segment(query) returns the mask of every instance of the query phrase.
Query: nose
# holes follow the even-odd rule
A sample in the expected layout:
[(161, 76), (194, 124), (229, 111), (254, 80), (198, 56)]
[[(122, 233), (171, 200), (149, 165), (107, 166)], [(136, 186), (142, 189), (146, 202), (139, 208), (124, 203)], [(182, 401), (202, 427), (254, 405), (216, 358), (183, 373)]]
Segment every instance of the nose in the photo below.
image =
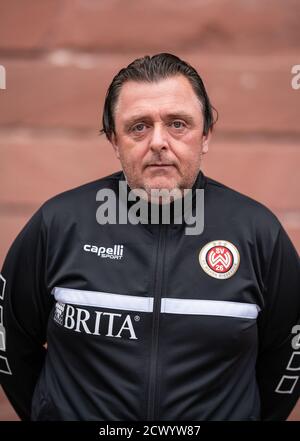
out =
[(157, 152), (162, 150), (163, 149), (167, 149), (169, 145), (168, 144), (167, 130), (164, 128), (162, 124), (155, 124), (152, 131), (151, 136), (149, 143), (149, 145), (150, 149)]

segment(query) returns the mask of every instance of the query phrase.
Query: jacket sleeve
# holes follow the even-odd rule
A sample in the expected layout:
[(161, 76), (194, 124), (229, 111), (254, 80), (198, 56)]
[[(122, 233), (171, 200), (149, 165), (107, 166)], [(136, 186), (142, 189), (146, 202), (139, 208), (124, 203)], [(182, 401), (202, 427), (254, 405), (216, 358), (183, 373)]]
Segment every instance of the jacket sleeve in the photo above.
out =
[(262, 420), (286, 420), (298, 400), (300, 391), (300, 279), (300, 270), (299, 257), (284, 229), (281, 226), (273, 252), (266, 280), (264, 297), (265, 301), (265, 308), (261, 312), (258, 321), (259, 343), (259, 349), (257, 361), (257, 379), (261, 401), (261, 414)]
[(46, 235), (41, 209), (34, 215), (19, 234), (10, 248), (1, 271), (0, 283), (0, 382), (9, 400), (22, 420), (30, 420), (32, 395), (43, 364), (46, 351), (44, 345), (46, 341), (46, 330), (48, 317), (51, 307), (51, 297), (47, 292), (45, 278), (45, 251)]

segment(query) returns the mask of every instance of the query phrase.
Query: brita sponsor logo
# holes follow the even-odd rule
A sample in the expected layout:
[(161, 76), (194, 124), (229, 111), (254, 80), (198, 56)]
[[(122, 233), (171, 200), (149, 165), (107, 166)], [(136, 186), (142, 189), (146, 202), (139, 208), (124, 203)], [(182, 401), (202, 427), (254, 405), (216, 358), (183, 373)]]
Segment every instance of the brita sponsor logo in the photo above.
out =
[(88, 244), (84, 244), (83, 248), (85, 252), (93, 253), (102, 258), (106, 258), (115, 259), (119, 260), (123, 258), (123, 245), (115, 244), (112, 249), (112, 247), (108, 247), (108, 248), (102, 246), (98, 247), (99, 246)]
[[(57, 302), (54, 317), (55, 322), (67, 329), (77, 332), (97, 336), (131, 339), (137, 339), (131, 316), (128, 314), (115, 313), (96, 310), (90, 310), (67, 304), (62, 304), (61, 302)], [(134, 316), (134, 321), (139, 321), (140, 317), (138, 316)]]

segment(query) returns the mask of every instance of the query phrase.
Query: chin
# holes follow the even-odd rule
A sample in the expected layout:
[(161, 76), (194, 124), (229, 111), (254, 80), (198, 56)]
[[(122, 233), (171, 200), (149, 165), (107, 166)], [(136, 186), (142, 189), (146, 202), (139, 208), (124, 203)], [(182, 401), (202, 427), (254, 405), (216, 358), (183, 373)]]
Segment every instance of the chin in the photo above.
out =
[(164, 189), (171, 190), (179, 187), (179, 183), (174, 179), (167, 178), (161, 177), (157, 177), (146, 181), (144, 184), (144, 188), (148, 190), (155, 189), (159, 189), (157, 190)]

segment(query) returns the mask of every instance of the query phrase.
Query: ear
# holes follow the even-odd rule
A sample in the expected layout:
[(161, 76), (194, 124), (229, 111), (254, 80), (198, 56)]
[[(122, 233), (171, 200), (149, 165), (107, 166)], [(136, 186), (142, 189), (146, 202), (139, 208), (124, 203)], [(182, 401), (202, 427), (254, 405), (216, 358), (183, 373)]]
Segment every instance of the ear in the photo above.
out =
[(211, 137), (211, 131), (209, 130), (208, 134), (202, 136), (202, 154), (206, 154), (208, 151), (209, 144)]
[(112, 145), (116, 155), (119, 160), (120, 158), (119, 149), (117, 137), (115, 134), (112, 134), (111, 139), (110, 141)]

